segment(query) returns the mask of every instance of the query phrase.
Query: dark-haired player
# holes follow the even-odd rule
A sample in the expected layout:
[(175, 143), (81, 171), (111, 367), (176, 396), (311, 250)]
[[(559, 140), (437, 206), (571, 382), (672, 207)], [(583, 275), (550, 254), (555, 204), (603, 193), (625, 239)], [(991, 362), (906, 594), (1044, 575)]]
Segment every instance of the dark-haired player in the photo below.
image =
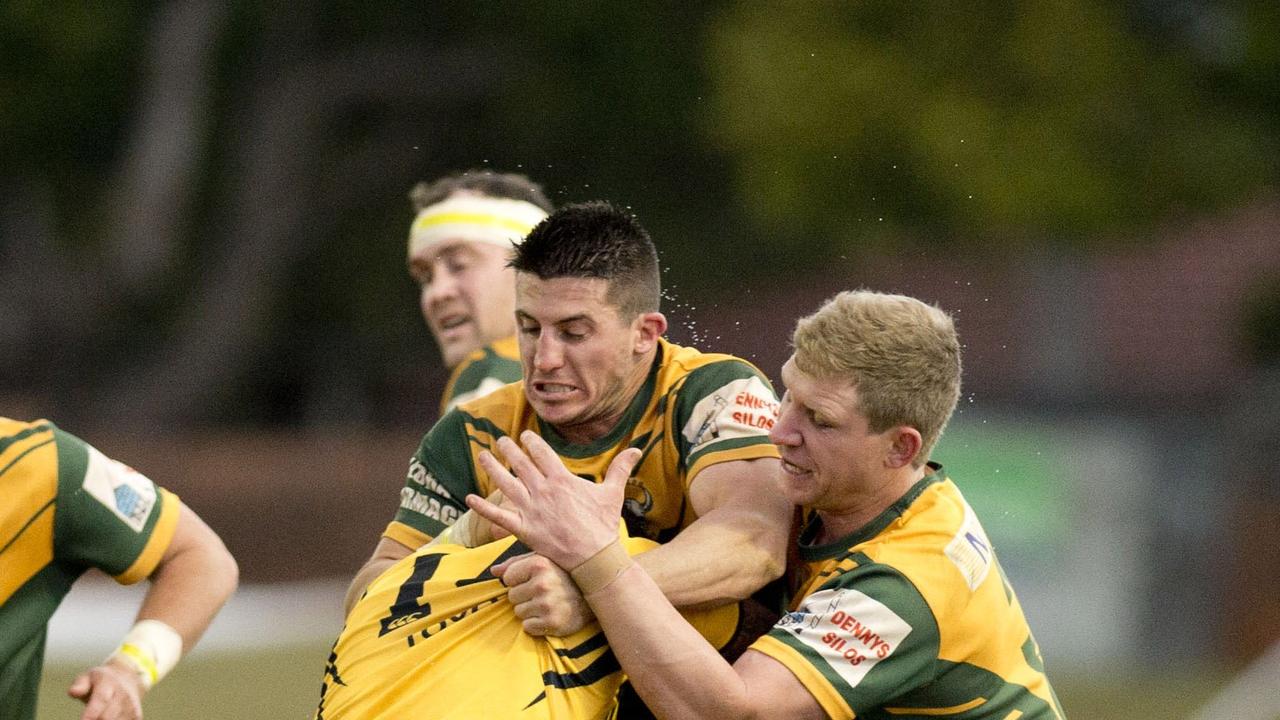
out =
[[(349, 608), (372, 578), (453, 524), (465, 509), (462, 498), (471, 493), (489, 494), (494, 485), (477, 458), (499, 438), (531, 430), (545, 438), (573, 472), (590, 482), (598, 481), (613, 458), (627, 447), (644, 452), (629, 482), (623, 515), (632, 535), (663, 543), (639, 558), (674, 604), (680, 607), (725, 605), (747, 597), (782, 573), (791, 507), (777, 485), (777, 452), (766, 436), (778, 410), (774, 390), (757, 369), (739, 358), (672, 345), (662, 337), (668, 323), (659, 310), (660, 283), (656, 249), (634, 216), (603, 202), (568, 205), (543, 220), (514, 251), (515, 303), (524, 380), (462, 405), (447, 413), (424, 438), (410, 465), (398, 512), (347, 595)], [(526, 632), (565, 636), (583, 627), (592, 615), (568, 576), (543, 557), (529, 555), (498, 568)]]

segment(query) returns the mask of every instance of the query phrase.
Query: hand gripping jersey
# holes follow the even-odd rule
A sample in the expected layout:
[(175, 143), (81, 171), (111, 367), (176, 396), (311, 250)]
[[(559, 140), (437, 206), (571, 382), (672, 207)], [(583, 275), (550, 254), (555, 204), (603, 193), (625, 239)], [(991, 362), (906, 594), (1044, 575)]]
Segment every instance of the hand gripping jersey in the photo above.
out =
[(44, 649), (47, 622), (76, 579), (89, 568), (99, 568), (125, 585), (150, 575), (173, 537), (180, 505), (176, 497), (136, 472), (44, 420), (29, 423), (0, 418), (0, 717), (11, 720), (34, 717)]
[(703, 353), (662, 341), (647, 380), (616, 426), (605, 437), (586, 445), (571, 444), (539, 419), (526, 400), (522, 382), (510, 385), (449, 411), (426, 435), (411, 462), (398, 513), (383, 535), (415, 549), (453, 523), (466, 508), (463, 501), (469, 492), (487, 496), (495, 487), (478, 462), (479, 451), (491, 449), (502, 435), (514, 437), (526, 429), (539, 433), (556, 451), (571, 472), (597, 483), (616, 454), (627, 447), (639, 447), (644, 453), (627, 485), (623, 514), (631, 535), (665, 542), (697, 518), (687, 500), (688, 483), (705, 467), (727, 461), (779, 456), (767, 435), (776, 418), (778, 403), (772, 387), (756, 368), (734, 356)]
[(455, 406), (487, 394), (504, 385), (521, 379), (522, 371), (517, 338), (513, 335), (480, 348), (467, 355), (452, 371), (440, 401), (440, 415), (444, 414)]
[(839, 541), (821, 546), (811, 544), (821, 526), (816, 515), (802, 534), (800, 551), (810, 573), (789, 613), (751, 646), (786, 665), (816, 698), (830, 718), (877, 717), (962, 717), (968, 720), (1062, 720), (1062, 710), (1045, 675), (1039, 649), (981, 525), (953, 482), (944, 478), (940, 467), (931, 466), (932, 471), (891, 507), (866, 526)]
[[(413, 718), (417, 720), (511, 719), (584, 720), (613, 717), (623, 675), (597, 623), (591, 623), (580, 631), (564, 638), (531, 636), (525, 632), (507, 597), (507, 589), (489, 571), (493, 565), (529, 550), (510, 537), (472, 549), (450, 544), (427, 546), (403, 559), (374, 580), (350, 614), (326, 665), (316, 720), (380, 718)], [(733, 605), (686, 615), (711, 643), (721, 646), (735, 631), (737, 608)], [(644, 539), (623, 539), (632, 555), (657, 545)]]

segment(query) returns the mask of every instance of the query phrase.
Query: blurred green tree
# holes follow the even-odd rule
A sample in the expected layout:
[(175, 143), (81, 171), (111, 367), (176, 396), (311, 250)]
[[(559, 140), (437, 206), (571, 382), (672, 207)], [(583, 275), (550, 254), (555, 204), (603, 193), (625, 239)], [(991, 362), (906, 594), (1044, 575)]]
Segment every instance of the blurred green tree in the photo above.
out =
[(1203, 4), (1195, 22), (1251, 28), (1247, 34), (1223, 38), (1231, 47), (1201, 53), (1184, 34), (1164, 35), (1136, 6), (1087, 0), (1033, 0), (915, 5), (830, 0), (776, 5), (740, 1), (719, 17), (709, 50), (716, 90), (704, 123), (716, 143), (735, 156), (738, 182), (747, 209), (774, 237), (791, 240), (783, 252), (825, 243), (834, 249), (909, 233), (927, 241), (1080, 242), (1139, 227), (1181, 212), (1219, 209), (1238, 202), (1277, 177), (1275, 111), (1278, 80), (1274, 3)]

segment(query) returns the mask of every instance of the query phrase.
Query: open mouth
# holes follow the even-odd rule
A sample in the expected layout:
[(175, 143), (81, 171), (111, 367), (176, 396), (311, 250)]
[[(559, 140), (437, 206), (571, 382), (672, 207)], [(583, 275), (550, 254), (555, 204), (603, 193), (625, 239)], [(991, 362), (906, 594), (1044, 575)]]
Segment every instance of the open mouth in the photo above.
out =
[(571, 385), (561, 383), (541, 381), (533, 382), (534, 389), (539, 393), (545, 395), (564, 395), (572, 392), (577, 389)]
[(804, 474), (804, 473), (808, 472), (807, 468), (804, 468), (793, 463), (785, 459), (783, 459), (781, 463), (783, 471), (792, 475)]
[(469, 316), (465, 315), (450, 315), (444, 317), (439, 320), (438, 324), (441, 330), (451, 330), (467, 324), (470, 320)]

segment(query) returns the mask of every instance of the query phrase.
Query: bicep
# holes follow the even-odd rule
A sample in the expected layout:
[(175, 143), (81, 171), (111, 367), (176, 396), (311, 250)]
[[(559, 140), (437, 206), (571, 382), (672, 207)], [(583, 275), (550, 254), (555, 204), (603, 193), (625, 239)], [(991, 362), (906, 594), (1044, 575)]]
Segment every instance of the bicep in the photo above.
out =
[(778, 476), (778, 459), (770, 457), (746, 460), (737, 460), (716, 464), (705, 468), (690, 480), (688, 493), (691, 508), (699, 518), (715, 515), (736, 515), (739, 519), (758, 526), (758, 530), (784, 544), (792, 515), (792, 506), (782, 489)]
[(776, 659), (755, 650), (748, 649), (734, 664), (734, 669), (743, 682), (755, 717), (766, 718), (784, 717), (800, 720), (823, 720), (827, 715), (813, 695), (788, 668)]

